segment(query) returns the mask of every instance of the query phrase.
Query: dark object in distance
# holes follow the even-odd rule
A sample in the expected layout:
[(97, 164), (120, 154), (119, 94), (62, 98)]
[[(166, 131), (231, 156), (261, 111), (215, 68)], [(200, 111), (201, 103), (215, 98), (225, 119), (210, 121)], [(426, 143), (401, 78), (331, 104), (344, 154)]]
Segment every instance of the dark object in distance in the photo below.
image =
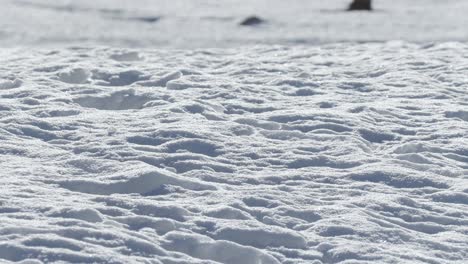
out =
[(247, 18), (240, 23), (241, 26), (255, 26), (261, 24), (265, 22), (266, 21), (256, 16), (251, 16)]
[(159, 21), (160, 19), (160, 17), (156, 16), (150, 16), (146, 17), (134, 17), (130, 19), (133, 20), (149, 23), (154, 23)]
[(359, 10), (365, 10), (370, 11), (372, 10), (371, 1), (372, 0), (353, 0), (353, 1), (350, 5), (348, 9), (348, 11)]

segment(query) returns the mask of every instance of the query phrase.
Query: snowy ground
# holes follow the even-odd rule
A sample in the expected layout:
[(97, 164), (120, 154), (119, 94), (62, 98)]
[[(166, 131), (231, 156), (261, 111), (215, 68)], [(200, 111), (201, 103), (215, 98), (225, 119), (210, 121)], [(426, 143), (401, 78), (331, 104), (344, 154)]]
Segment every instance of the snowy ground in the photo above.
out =
[[(119, 47), (150, 47), (188, 48), (197, 47), (234, 47), (253, 43), (272, 44), (314, 44), (347, 41), (382, 41), (399, 39), (415, 42), (468, 41), (468, 0), (373, 0), (376, 11), (372, 13), (364, 12), (343, 12), (351, 0), (176, 0), (0, 0), (0, 46), (5, 47), (47, 45), (51, 46), (70, 45), (109, 45)], [(240, 27), (238, 23), (250, 15), (256, 15), (266, 20), (265, 24), (258, 27)]]
[[(306, 263), (468, 263), (468, 34), (468, 0), (374, 0), (375, 12), (343, 12), (351, 0), (79, 0), (0, 0), (0, 263), (169, 263), (287, 264)], [(266, 22), (254, 27), (239, 26), (240, 21), (255, 14)]]
[(110, 48), (0, 49), (0, 189), (0, 261), (31, 263), (73, 262), (78, 263), (334, 263), (465, 263), (468, 258), (468, 91), (468, 45), (457, 43), (419, 45), (402, 42), (390, 42), (378, 44), (332, 44), (313, 47), (260, 46), (230, 49), (174, 50), (127, 50)]

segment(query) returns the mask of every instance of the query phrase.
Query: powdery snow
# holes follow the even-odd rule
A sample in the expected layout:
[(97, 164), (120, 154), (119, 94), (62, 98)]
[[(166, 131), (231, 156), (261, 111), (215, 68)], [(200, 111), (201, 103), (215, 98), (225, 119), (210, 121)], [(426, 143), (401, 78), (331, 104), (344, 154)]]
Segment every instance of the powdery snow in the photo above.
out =
[(465, 263), (468, 258), (468, 56), (468, 45), (458, 43), (416, 45), (398, 41), (379, 44), (333, 44), (316, 47), (265, 46), (230, 49), (176, 50), (129, 50), (106, 48), (0, 49), (0, 163), (0, 258), (1, 262), (45, 263), (344, 263)]

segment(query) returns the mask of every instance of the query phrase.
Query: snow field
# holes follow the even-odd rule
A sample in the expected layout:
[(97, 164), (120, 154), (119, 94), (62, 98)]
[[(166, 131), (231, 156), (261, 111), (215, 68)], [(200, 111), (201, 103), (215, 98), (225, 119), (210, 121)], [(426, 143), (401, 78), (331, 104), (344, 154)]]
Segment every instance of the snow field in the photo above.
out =
[[(390, 40), (403, 40), (422, 43), (452, 41), (468, 41), (467, 23), (468, 0), (373, 0), (374, 12), (344, 12), (352, 0), (333, 0), (321, 1), (299, 0), (208, 0), (198, 1), (176, 0), (86, 0), (75, 1), (65, 0), (0, 0), (0, 47), (60, 47), (73, 45), (94, 47), (100, 45), (119, 47), (174, 48), (192, 48), (235, 47), (254, 44), (311, 45), (341, 42), (384, 42)], [(253, 16), (258, 17), (262, 23), (251, 26), (241, 26), (242, 22)]]
[(468, 138), (467, 45), (458, 43), (415, 45), (399, 41), (377, 44), (336, 44), (313, 47), (262, 46), (236, 49), (170, 50), (127, 50), (107, 48), (3, 49), (0, 67), (0, 180), (0, 260), (5, 262), (36, 263), (424, 263), (464, 263), (468, 257)]

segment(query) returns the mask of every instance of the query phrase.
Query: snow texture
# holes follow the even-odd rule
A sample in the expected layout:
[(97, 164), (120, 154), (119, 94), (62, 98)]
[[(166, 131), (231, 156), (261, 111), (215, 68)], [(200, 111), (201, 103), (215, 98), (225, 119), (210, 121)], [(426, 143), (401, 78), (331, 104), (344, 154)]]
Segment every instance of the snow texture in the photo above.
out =
[[(228, 49), (160, 50), (73, 47), (69, 48), (0, 48), (0, 261), (26, 263), (348, 263), (467, 263), (468, 252), (468, 45), (454, 42), (421, 45), (392, 41), (383, 43), (351, 44), (331, 44), (313, 47), (258, 46)], [(34, 13), (28, 23), (52, 12), (90, 12), (75, 8), (72, 1), (65, 7), (42, 5), (24, 1), (13, 1), (6, 4), (41, 9), (44, 14)], [(112, 19), (130, 18), (143, 28), (159, 23), (153, 14), (131, 16), (118, 10), (93, 10), (99, 17), (103, 12)], [(96, 28), (85, 28), (75, 36), (84, 36), (104, 25), (97, 23)]]

